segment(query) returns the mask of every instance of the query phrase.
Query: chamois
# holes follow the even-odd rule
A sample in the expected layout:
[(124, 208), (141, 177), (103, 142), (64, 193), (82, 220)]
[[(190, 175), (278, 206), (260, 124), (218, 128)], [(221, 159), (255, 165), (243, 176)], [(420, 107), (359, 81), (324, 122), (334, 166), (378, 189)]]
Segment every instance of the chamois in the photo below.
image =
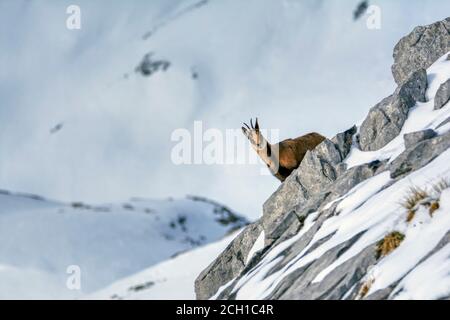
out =
[(256, 118), (255, 126), (250, 118), (250, 126), (245, 123), (242, 129), (243, 133), (249, 140), (253, 148), (268, 167), (271, 173), (282, 182), (299, 166), (307, 151), (313, 149), (325, 139), (325, 137), (315, 132), (304, 135), (294, 139), (287, 139), (275, 144), (270, 144), (261, 133), (259, 129), (258, 119)]

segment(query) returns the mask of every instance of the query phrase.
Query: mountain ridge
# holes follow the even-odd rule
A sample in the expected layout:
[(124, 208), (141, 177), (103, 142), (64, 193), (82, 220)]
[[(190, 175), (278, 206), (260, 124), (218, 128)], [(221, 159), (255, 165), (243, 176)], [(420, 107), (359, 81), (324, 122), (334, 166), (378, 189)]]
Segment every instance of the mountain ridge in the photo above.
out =
[[(79, 202), (66, 203), (49, 200), (39, 196), (18, 193), (2, 190), (0, 194), (0, 285), (0, 297), (11, 299), (20, 298), (42, 299), (81, 298), (114, 282), (182, 253), (219, 240), (247, 224), (247, 220), (227, 207), (213, 201), (198, 197), (194, 198), (153, 200), (137, 198), (120, 203), (95, 205)], [(74, 265), (80, 272), (80, 290), (70, 290), (65, 284)]]

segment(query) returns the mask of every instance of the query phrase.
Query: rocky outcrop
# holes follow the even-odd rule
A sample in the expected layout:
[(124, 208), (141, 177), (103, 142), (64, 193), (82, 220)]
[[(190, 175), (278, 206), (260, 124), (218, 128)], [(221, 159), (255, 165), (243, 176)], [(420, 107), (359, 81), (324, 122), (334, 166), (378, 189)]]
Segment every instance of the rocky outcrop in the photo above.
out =
[(444, 151), (450, 147), (450, 132), (443, 135), (420, 142), (419, 143), (408, 148), (391, 163), (389, 169), (391, 173), (391, 178), (396, 178), (401, 177), (411, 172), (419, 169), (429, 163)]
[(450, 124), (450, 117), (448, 117), (448, 118), (440, 123), (436, 128), (437, 129), (438, 129), (448, 124), (449, 122)]
[(427, 129), (422, 131), (412, 132), (404, 135), (404, 141), (406, 150), (407, 149), (409, 149), (414, 146), (418, 143), (425, 140), (433, 138), (438, 134), (432, 129)]
[(411, 74), (417, 70), (427, 68), (440, 57), (450, 51), (450, 18), (427, 26), (421, 26), (417, 27), (407, 36), (401, 39), (394, 49), (393, 58), (394, 56), (394, 63), (392, 67), (392, 73), (397, 84), (401, 84), (409, 78)]
[[(337, 259), (340, 253), (352, 246), (361, 235), (357, 236), (345, 242), (325, 253), (320, 258), (316, 260), (304, 270), (299, 269), (289, 277), (292, 279), (287, 279), (280, 284), (271, 298), (276, 299), (300, 300), (325, 299), (330, 299), (334, 300), (339, 299), (345, 295), (352, 287), (354, 283), (362, 279), (368, 268), (376, 262), (377, 258), (375, 254), (376, 249), (374, 244), (364, 249), (360, 254), (349, 260), (336, 269), (331, 273), (321, 282), (311, 283), (322, 269), (324, 265), (328, 265)], [(284, 291), (283, 286), (289, 285)]]
[(434, 108), (436, 110), (440, 109), (446, 104), (447, 104), (450, 99), (450, 79), (444, 83), (440, 86), (436, 94)]
[(227, 247), (225, 251), (204, 270), (197, 278), (195, 282), (195, 288), (197, 299), (208, 299), (221, 288), (220, 287), (237, 276), (245, 267), (246, 258), (250, 251), (254, 243), (262, 230), (259, 223), (254, 223), (247, 226), (231, 244)]
[[(300, 165), (280, 186), (263, 205), (263, 217), (245, 229), (228, 247), (196, 280), (197, 299), (206, 299), (214, 296), (219, 299), (236, 299), (242, 284), (256, 276), (260, 281), (275, 278), (281, 270), (287, 274), (270, 286), (270, 290), (259, 296), (268, 299), (385, 299), (390, 297), (400, 280), (382, 289), (366, 295), (371, 286), (370, 269), (383, 258), (377, 253), (379, 242), (368, 242), (363, 245), (359, 241), (370, 233), (368, 229), (363, 229), (340, 241), (328, 246), (318, 255), (289, 272), (285, 270), (332, 239), (337, 231), (318, 236), (333, 217), (339, 219), (343, 214), (340, 205), (370, 178), (378, 179), (381, 175), (385, 182), (377, 192), (381, 192), (416, 171), (426, 166), (450, 148), (450, 132), (435, 131), (441, 125), (403, 134), (404, 147), (393, 153), (392, 158), (383, 158), (348, 167), (347, 160), (352, 151), (359, 148), (358, 152), (379, 150), (400, 135), (412, 108), (419, 102), (426, 103), (427, 77), (426, 68), (448, 51), (444, 39), (448, 39), (447, 27), (450, 19), (429, 26), (417, 28), (397, 45), (394, 52), (395, 60), (393, 71), (399, 86), (392, 95), (384, 99), (370, 110), (368, 115), (359, 128), (355, 127), (324, 141), (313, 150), (308, 151)], [(265, 238), (264, 247), (246, 264), (247, 256), (256, 240), (263, 230)], [(324, 272), (355, 246), (360, 249), (328, 272)], [(435, 98), (445, 100), (445, 88)], [(448, 236), (441, 239), (440, 248), (449, 241)], [(259, 271), (263, 274), (255, 276)]]
[(299, 204), (313, 204), (318, 203), (318, 197), (322, 197), (326, 188), (340, 176), (345, 170), (345, 165), (342, 164), (342, 160), (346, 157), (352, 144), (352, 138), (356, 131), (356, 127), (352, 127), (351, 129), (339, 134), (330, 140), (326, 139), (313, 150), (307, 152), (298, 169), (293, 172), (279, 188), (263, 205), (263, 215), (261, 222), (266, 238), (266, 244), (269, 244), (279, 237), (278, 227), (281, 222), (286, 223), (284, 214), (290, 211)]
[(415, 105), (416, 101), (425, 102), (425, 94), (427, 87), (427, 75), (425, 69), (419, 69), (412, 74), (407, 81), (398, 87), (394, 94), (384, 99), (369, 111), (369, 114), (360, 127), (359, 142), (362, 151), (372, 151), (377, 150), (385, 146), (399, 134), (408, 116), (410, 108)]

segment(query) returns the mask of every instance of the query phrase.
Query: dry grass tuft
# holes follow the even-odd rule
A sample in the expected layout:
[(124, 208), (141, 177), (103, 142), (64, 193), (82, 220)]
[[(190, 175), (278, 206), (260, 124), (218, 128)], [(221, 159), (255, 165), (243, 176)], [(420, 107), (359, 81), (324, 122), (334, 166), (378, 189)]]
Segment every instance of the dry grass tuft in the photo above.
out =
[(429, 207), (429, 213), (432, 218), (434, 212), (439, 209), (440, 206), (438, 201), (435, 201), (431, 203)]
[(402, 206), (407, 210), (408, 214), (406, 219), (407, 223), (412, 221), (419, 206), (421, 204), (429, 198), (429, 193), (424, 189), (417, 187), (414, 186), (409, 189), (408, 193), (404, 198), (401, 203)]
[(429, 198), (429, 193), (424, 189), (417, 187), (414, 186), (409, 189), (408, 193), (404, 199), (403, 198), (402, 206), (409, 211), (415, 211), (420, 204), (425, 200)]
[(382, 240), (378, 242), (377, 247), (377, 256), (378, 258), (383, 257), (387, 255), (400, 246), (401, 242), (404, 240), (405, 236), (401, 233), (397, 231), (394, 231), (385, 236)]
[(406, 220), (407, 223), (408, 221), (408, 223), (412, 221), (414, 219), (416, 211), (415, 213), (415, 210), (409, 210), (408, 213)]
[(369, 279), (362, 285), (357, 296), (357, 299), (361, 299), (365, 297), (369, 291), (371, 287), (374, 282), (374, 279)]
[(426, 207), (431, 217), (432, 217), (434, 212), (440, 208), (439, 200), (441, 193), (445, 190), (450, 188), (450, 178), (444, 178), (431, 186), (430, 190), (421, 188), (415, 186), (410, 188), (407, 194), (402, 201), (401, 204), (407, 211), (406, 221), (411, 222), (414, 218), (416, 212), (421, 205)]
[(365, 283), (362, 287), (360, 291), (359, 296), (360, 298), (364, 298), (367, 294), (370, 289), (371, 284), (369, 283)]

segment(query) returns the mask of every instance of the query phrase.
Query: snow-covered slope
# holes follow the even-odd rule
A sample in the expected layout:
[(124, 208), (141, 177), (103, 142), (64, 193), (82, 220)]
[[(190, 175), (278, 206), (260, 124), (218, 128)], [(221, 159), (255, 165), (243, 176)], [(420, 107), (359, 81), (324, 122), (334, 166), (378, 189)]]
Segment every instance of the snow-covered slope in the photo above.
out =
[[(220, 239), (226, 234), (243, 226), (246, 220), (220, 204), (198, 197), (189, 197), (185, 199), (165, 200), (135, 199), (119, 204), (91, 205), (80, 203), (67, 204), (43, 199), (39, 197), (0, 191), (0, 298), (68, 298), (79, 297), (104, 287), (117, 280), (137, 272), (180, 253)], [(69, 290), (66, 284), (71, 272), (70, 266), (76, 266), (81, 272), (81, 290)]]
[[(450, 178), (450, 149), (424, 168), (393, 184), (388, 172), (376, 176), (357, 186), (343, 197), (336, 209), (338, 214), (327, 219), (308, 244), (294, 259), (277, 271), (269, 273), (273, 266), (282, 260), (283, 252), (301, 238), (314, 224), (321, 212), (316, 212), (309, 215), (302, 230), (294, 237), (273, 248), (248, 275), (242, 277), (233, 289), (237, 299), (262, 299), (270, 297), (280, 283), (295, 272), (315, 261), (330, 250), (363, 233), (361, 237), (335, 261), (326, 267), (312, 279), (312, 283), (320, 283), (328, 275), (372, 244), (378, 241), (391, 232), (395, 231), (403, 233), (406, 238), (395, 251), (377, 263), (372, 265), (370, 270), (362, 281), (348, 290), (348, 297), (357, 287), (358, 289), (368, 281), (370, 285), (367, 295), (394, 285), (395, 289), (390, 297), (397, 298), (434, 299), (446, 297), (450, 294), (450, 263), (449, 244), (432, 252), (450, 229), (450, 188), (438, 195), (440, 207), (430, 216), (425, 205), (420, 208), (411, 222), (406, 221), (407, 211), (400, 206), (400, 202), (408, 193), (411, 186), (432, 187), (433, 183), (437, 183), (444, 177)], [(399, 283), (406, 275), (409, 276)]]
[(239, 232), (238, 230), (232, 234), (217, 242), (187, 252), (165, 261), (129, 277), (119, 280), (106, 288), (92, 294), (87, 297), (89, 299), (120, 299), (143, 300), (153, 299), (161, 300), (186, 299), (191, 300), (195, 299), (194, 284), (195, 279), (202, 270), (207, 267), (209, 263), (223, 251)]
[[(411, 69), (394, 94), (372, 108), (367, 117), (361, 124), (324, 142), (305, 156), (301, 165), (264, 204), (264, 217), (247, 228), (196, 280), (197, 298), (231, 299), (450, 299), (450, 64), (450, 18), (432, 25), (418, 28), (400, 42), (403, 56), (417, 62), (404, 65)], [(241, 266), (236, 262), (230, 263), (235, 269), (233, 276), (220, 282), (218, 275), (230, 270), (224, 262), (239, 254), (245, 256), (247, 262)], [(434, 62), (427, 60), (437, 52), (442, 56)], [(369, 144), (380, 140), (383, 146), (376, 148)], [(415, 54), (425, 56), (415, 60)], [(261, 246), (261, 236), (266, 240)]]

